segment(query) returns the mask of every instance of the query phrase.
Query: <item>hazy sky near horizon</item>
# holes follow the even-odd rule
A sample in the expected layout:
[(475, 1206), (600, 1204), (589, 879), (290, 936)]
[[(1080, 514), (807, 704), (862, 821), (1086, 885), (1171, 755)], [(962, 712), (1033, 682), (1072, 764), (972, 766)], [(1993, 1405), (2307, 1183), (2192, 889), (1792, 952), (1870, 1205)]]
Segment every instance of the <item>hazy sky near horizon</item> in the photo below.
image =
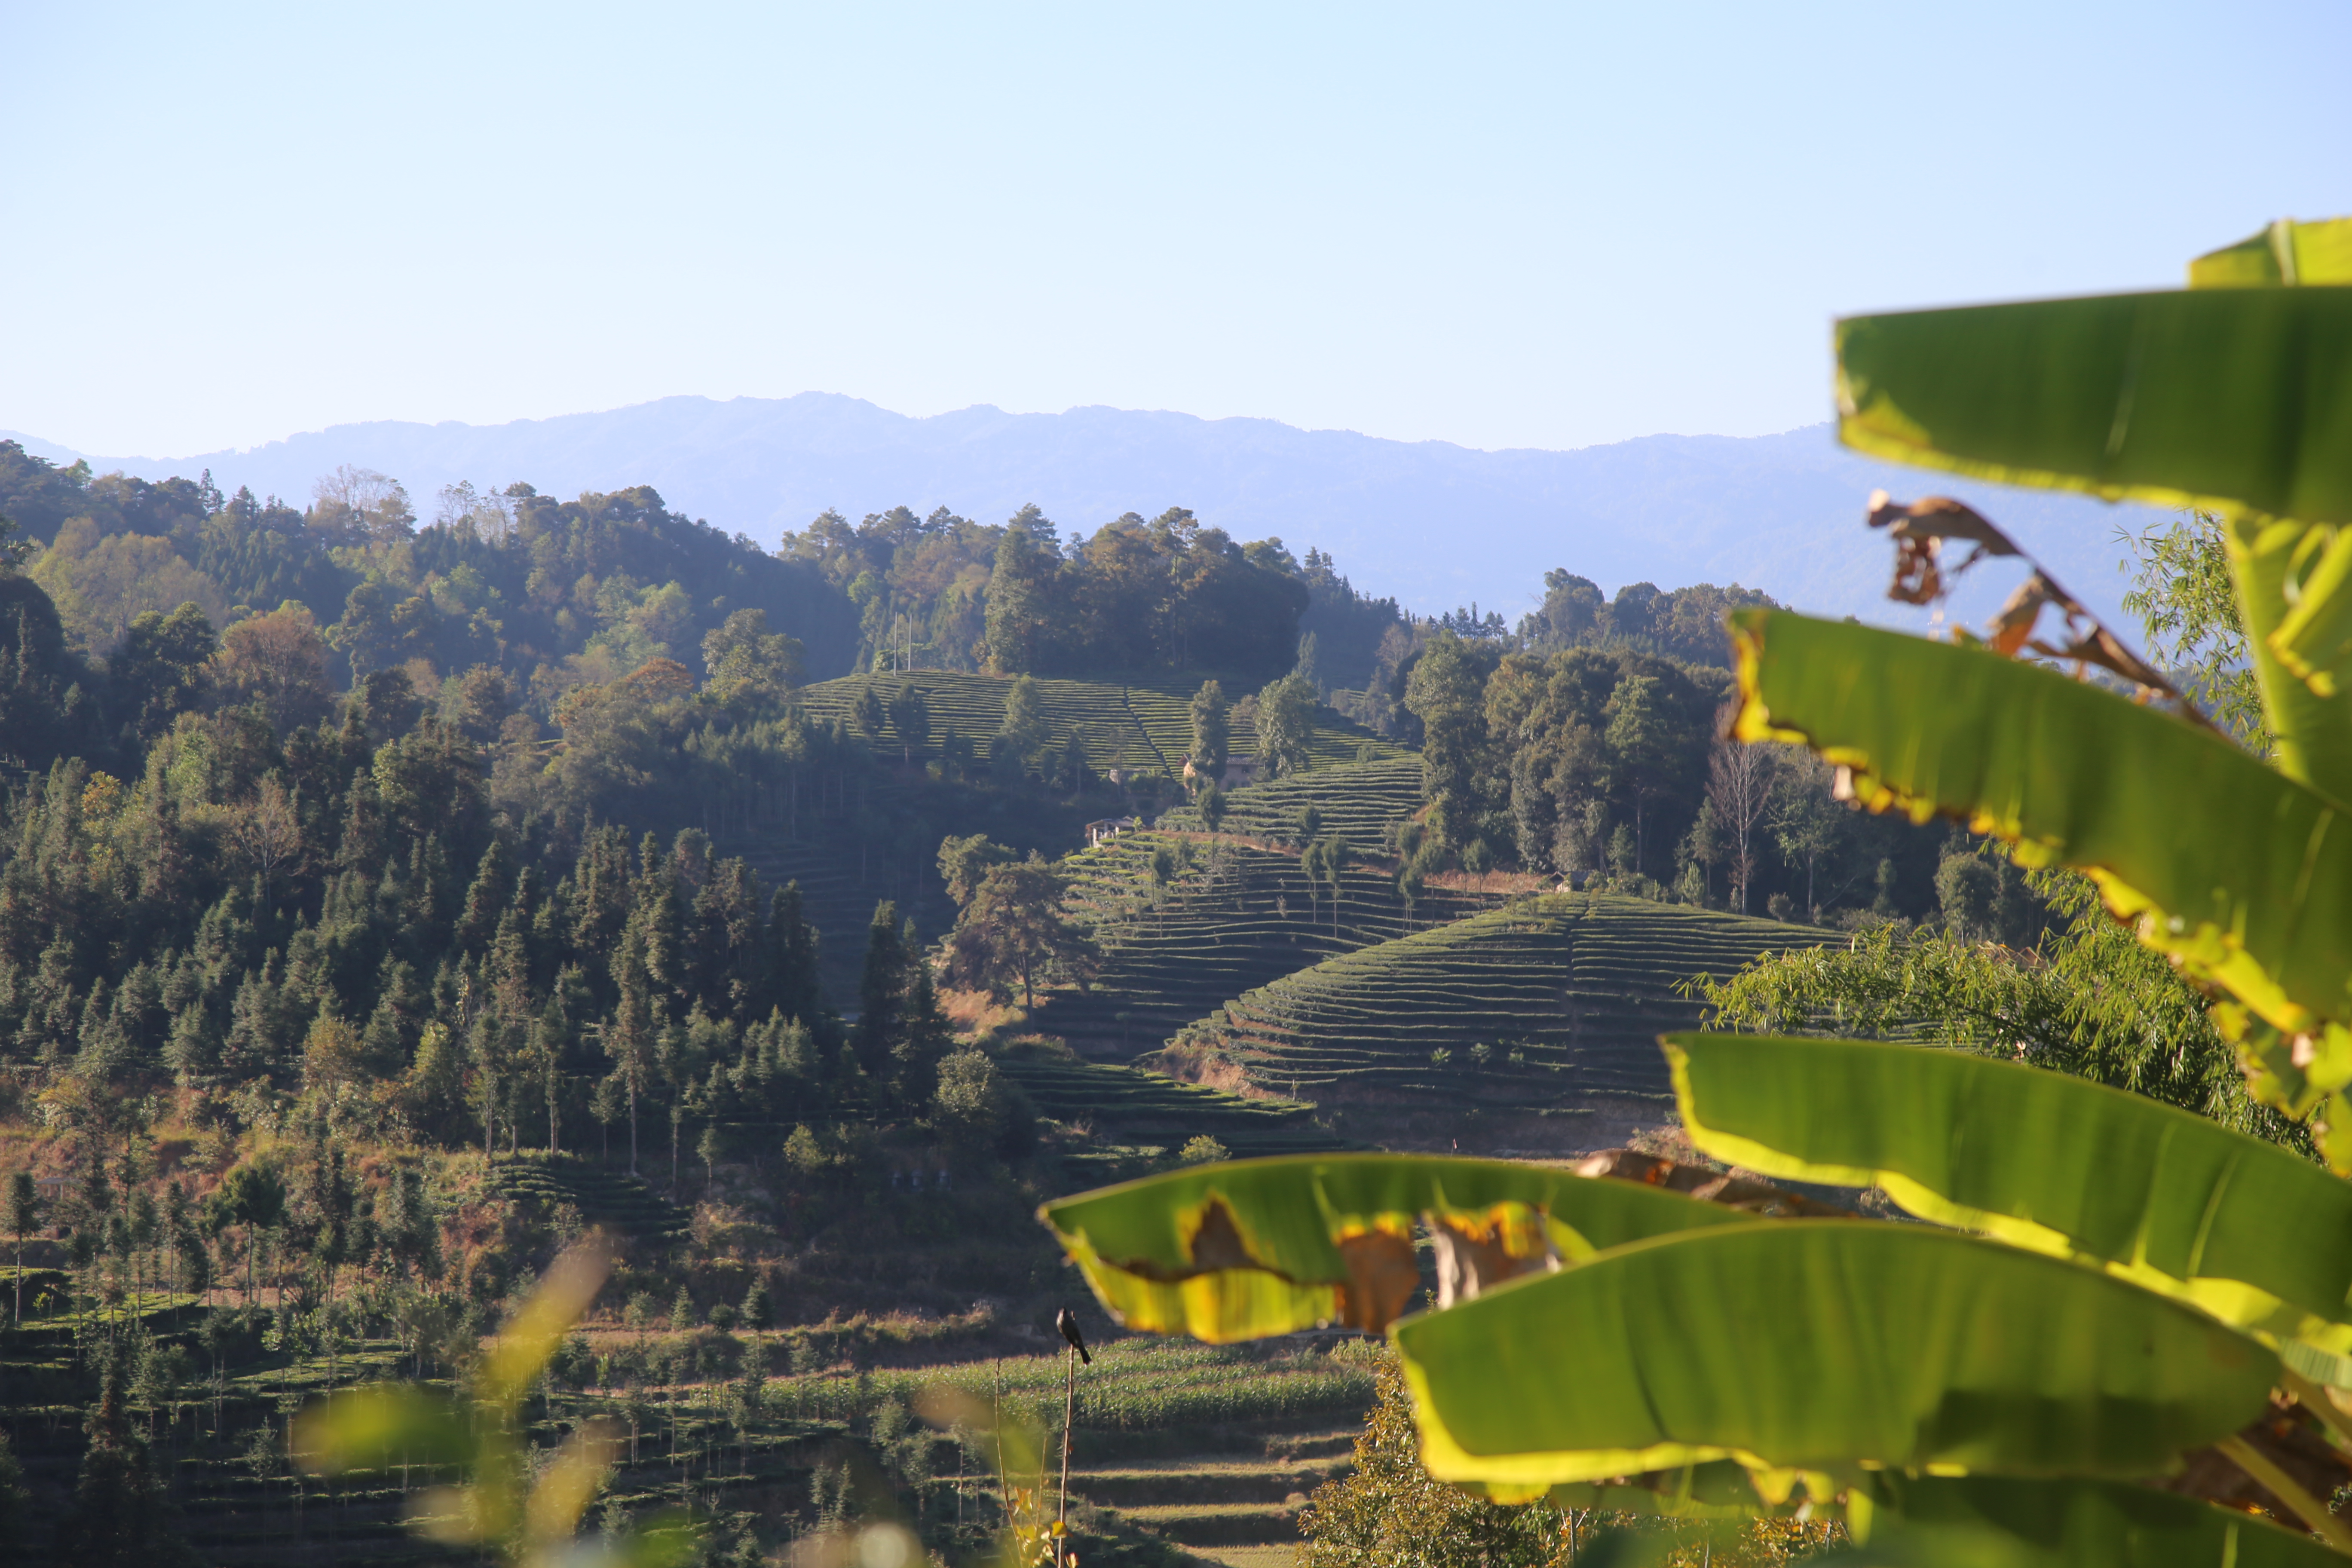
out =
[(690, 395), (848, 394), (917, 416), (984, 402), (1021, 412), (1103, 403), (1496, 447), (1572, 447), (1656, 432), (1759, 435), (1827, 417), (1829, 321), (1854, 310), (2177, 284), (2187, 258), (2277, 217), (2352, 213), (2352, 8), (2340, 4), (1599, 6), (1192, 5), (44, 5), (0, 0), (0, 132), (14, 216), (0, 274), (13, 319), (0, 359), (0, 425), (103, 455), (181, 456), (366, 418), (501, 422)]

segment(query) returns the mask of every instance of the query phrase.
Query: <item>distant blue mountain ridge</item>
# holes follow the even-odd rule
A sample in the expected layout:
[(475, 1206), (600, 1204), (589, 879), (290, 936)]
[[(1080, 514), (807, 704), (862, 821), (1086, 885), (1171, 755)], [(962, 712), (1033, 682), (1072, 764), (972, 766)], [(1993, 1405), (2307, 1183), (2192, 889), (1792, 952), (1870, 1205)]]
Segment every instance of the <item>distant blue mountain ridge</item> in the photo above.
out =
[[(2012, 533), (2076, 595), (2114, 619), (2125, 584), (2117, 530), (2162, 523), (2160, 511), (1978, 484), (1863, 460), (1839, 448), (1827, 424), (1758, 437), (1661, 435), (1575, 450), (1485, 449), (1295, 427), (1274, 421), (1086, 406), (1054, 414), (1008, 414), (985, 405), (928, 417), (907, 417), (849, 396), (810, 392), (786, 399), (673, 397), (618, 409), (490, 426), (380, 421), (334, 426), (249, 448), (168, 458), (90, 457), (93, 467), (154, 479), (210, 469), (217, 484), (306, 501), (316, 477), (347, 462), (397, 478), (428, 520), (439, 487), (463, 479), (488, 489), (520, 479), (557, 495), (650, 483), (676, 509), (769, 545), (831, 507), (853, 519), (900, 504), (996, 522), (1033, 500), (1065, 529), (1089, 531), (1121, 513), (1182, 506), (1241, 540), (1269, 536), (1329, 552), (1359, 587), (1428, 615), (1473, 602), (1514, 615), (1540, 599), (1543, 572), (1561, 566), (1613, 591), (1631, 582), (1742, 584), (1808, 610), (1916, 627), (1925, 617), (1884, 599), (1892, 551), (1861, 521), (1868, 492), (1958, 494)], [(1987, 571), (1953, 611), (1979, 619), (2016, 577)], [(83, 455), (22, 436), (29, 449), (59, 461)]]

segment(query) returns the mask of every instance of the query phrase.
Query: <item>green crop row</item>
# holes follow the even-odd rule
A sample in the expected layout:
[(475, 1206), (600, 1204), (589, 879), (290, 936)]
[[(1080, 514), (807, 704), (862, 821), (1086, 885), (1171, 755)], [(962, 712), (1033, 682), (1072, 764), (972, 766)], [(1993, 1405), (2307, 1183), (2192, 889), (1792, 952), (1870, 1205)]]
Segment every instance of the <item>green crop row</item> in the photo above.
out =
[[(1191, 700), (1202, 682), (1200, 677), (1145, 675), (1118, 683), (1037, 678), (1036, 686), (1051, 746), (1066, 747), (1073, 731), (1083, 732), (1090, 765), (1102, 772), (1117, 768), (1180, 773), (1192, 744)], [(961, 672), (923, 670), (901, 674), (856, 675), (812, 685), (801, 696), (813, 719), (851, 721), (860, 692), (871, 688), (885, 704), (900, 688), (911, 686), (923, 695), (929, 731), (919, 754), (936, 758), (947, 732), (961, 734), (984, 755), (986, 740), (1001, 729), (1011, 679)], [(1318, 709), (1308, 751), (1317, 770), (1355, 762), (1363, 753), (1394, 758), (1404, 749), (1327, 709)], [(1255, 738), (1244, 726), (1233, 736), (1235, 754), (1252, 754)], [(878, 738), (885, 746), (910, 749), (885, 718)]]
[[(1301, 816), (1310, 805), (1320, 815), (1323, 833), (1341, 835), (1360, 850), (1381, 852), (1392, 825), (1410, 818), (1422, 805), (1422, 765), (1417, 755), (1392, 750), (1375, 760), (1313, 770), (1304, 774), (1236, 787), (1227, 793), (1220, 831), (1288, 843), (1297, 841)], [(1164, 813), (1161, 822), (1164, 826), (1198, 831), (1208, 826), (1196, 805)]]
[[(1180, 1028), (1226, 1001), (1325, 960), (1493, 906), (1499, 897), (1430, 887), (1409, 910), (1388, 871), (1378, 865), (1351, 865), (1339, 879), (1338, 890), (1308, 879), (1295, 855), (1228, 838), (1190, 838), (1157, 832), (1129, 833), (1068, 858), (1071, 912), (1092, 927), (1104, 952), (1101, 973), (1090, 991), (1055, 991), (1040, 1007), (1034, 1023), (1083, 1049), (1123, 1057), (1157, 1048)], [(1164, 888), (1155, 883), (1151, 861), (1164, 850), (1176, 860), (1176, 875)]]
[(1342, 954), (1244, 994), (1186, 1030), (1186, 1039), (1238, 1060), (1257, 1082), (1307, 1096), (1351, 1091), (1530, 1108), (1570, 1100), (1593, 1091), (1658, 1093), (1665, 1087), (1655, 1036), (1698, 1023), (1702, 1010), (1675, 989), (1697, 972), (1729, 973), (1761, 952), (1829, 940), (1829, 932), (1619, 897), (1569, 894), (1527, 900), (1393, 942)]
[[(1092, 1364), (1078, 1371), (1076, 1416), (1080, 1426), (1127, 1430), (1361, 1413), (1372, 1402), (1371, 1374), (1353, 1361), (1305, 1351), (1270, 1356), (1237, 1348), (1209, 1347), (1141, 1338), (1111, 1342), (1096, 1349)], [(884, 1397), (916, 1405), (927, 1390), (942, 1385), (1043, 1424), (1058, 1426), (1066, 1368), (1061, 1355), (971, 1362), (943, 1367), (816, 1373), (777, 1380), (769, 1386), (771, 1405), (810, 1418), (852, 1419)]]

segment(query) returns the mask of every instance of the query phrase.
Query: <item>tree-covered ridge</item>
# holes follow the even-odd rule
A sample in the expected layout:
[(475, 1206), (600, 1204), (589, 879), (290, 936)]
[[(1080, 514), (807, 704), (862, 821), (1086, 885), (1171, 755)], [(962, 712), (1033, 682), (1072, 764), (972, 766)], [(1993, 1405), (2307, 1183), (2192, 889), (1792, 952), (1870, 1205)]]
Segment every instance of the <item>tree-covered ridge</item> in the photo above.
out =
[(347, 679), (423, 658), (436, 679), (483, 663), (542, 687), (622, 676), (657, 654), (698, 668), (701, 638), (737, 609), (761, 608), (777, 628), (791, 630), (827, 670), (846, 667), (853, 616), (814, 573), (668, 509), (647, 486), (563, 502), (519, 483), (494, 496), (458, 487), (443, 496), (438, 518), (421, 530), (404, 490), (383, 476), (346, 469), (323, 479), (307, 510), (242, 490), (226, 497), (206, 478), (153, 482), (49, 464), (0, 441), (0, 511), (47, 549), (29, 563), (85, 654), (111, 655), (139, 613), (194, 601), (216, 626), (296, 600), (327, 630), (337, 674)]
[(153, 750), (144, 778), (129, 783), (66, 761), (13, 801), (0, 884), (0, 1042), (28, 1089), (96, 1126), (137, 1118), (143, 1095), (176, 1082), (231, 1126), (300, 1097), (332, 1107), (354, 1127), (511, 1148), (579, 1146), (600, 1122), (607, 1138), (649, 1124), (666, 1135), (744, 1120), (782, 1124), (929, 1101), (932, 1064), (945, 1047), (924, 968), (891, 914), (878, 917), (858, 1028), (839, 1026), (816, 982), (817, 941), (791, 887), (772, 896), (739, 859), (717, 859), (699, 829), (638, 842), (624, 828), (497, 824), (478, 754), (456, 729), (426, 717), (403, 734), (371, 737), (355, 707), (344, 725), (299, 731), (281, 748), (257, 726), (189, 720)]
[(783, 542), (785, 557), (814, 563), (860, 609), (860, 666), (900, 670), (922, 666), (1007, 674), (1093, 674), (1104, 671), (1213, 668), (1260, 680), (1282, 674), (1294, 664), (1308, 592), (1296, 562), (1276, 539), (1243, 544), (1175, 507), (1150, 521), (1130, 511), (1084, 538), (1061, 539), (1053, 522), (1030, 505), (1000, 528), (978, 524), (940, 508), (924, 519), (901, 507), (855, 524), (831, 510)]
[(1742, 910), (1790, 912), (1868, 906), (1883, 915), (1920, 915), (1932, 906), (1941, 828), (1916, 829), (1894, 818), (1853, 814), (1832, 802), (1831, 770), (1800, 755), (1731, 745), (1722, 732), (1730, 674), (1712, 666), (1683, 663), (1625, 647), (1575, 647), (1546, 654), (1461, 637), (1442, 627), (1411, 659), (1404, 691), (1405, 710), (1420, 729), (1426, 810), (1403, 854), (1424, 870), (1452, 862), (1475, 872), (1497, 868), (1612, 880), (1616, 885)]
[(1732, 584), (1727, 589), (1706, 584), (1664, 591), (1647, 582), (1625, 585), (1610, 600), (1592, 581), (1558, 568), (1544, 574), (1545, 596), (1539, 607), (1520, 619), (1518, 639), (1528, 651), (1547, 653), (1572, 647), (1621, 647), (1694, 664), (1728, 668), (1729, 646), (1724, 617), (1730, 610), (1750, 605), (1778, 607), (1769, 595)]

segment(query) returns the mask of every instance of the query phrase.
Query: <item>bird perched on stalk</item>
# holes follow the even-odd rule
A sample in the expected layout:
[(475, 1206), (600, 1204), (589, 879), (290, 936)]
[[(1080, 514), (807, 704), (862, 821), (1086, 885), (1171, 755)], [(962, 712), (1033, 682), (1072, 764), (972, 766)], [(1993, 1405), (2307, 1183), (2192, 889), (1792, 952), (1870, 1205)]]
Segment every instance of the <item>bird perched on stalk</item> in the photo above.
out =
[(1060, 1309), (1055, 1324), (1061, 1334), (1078, 1353), (1083, 1364), (1091, 1365), (1091, 1357), (1073, 1311), (1066, 1305)]

